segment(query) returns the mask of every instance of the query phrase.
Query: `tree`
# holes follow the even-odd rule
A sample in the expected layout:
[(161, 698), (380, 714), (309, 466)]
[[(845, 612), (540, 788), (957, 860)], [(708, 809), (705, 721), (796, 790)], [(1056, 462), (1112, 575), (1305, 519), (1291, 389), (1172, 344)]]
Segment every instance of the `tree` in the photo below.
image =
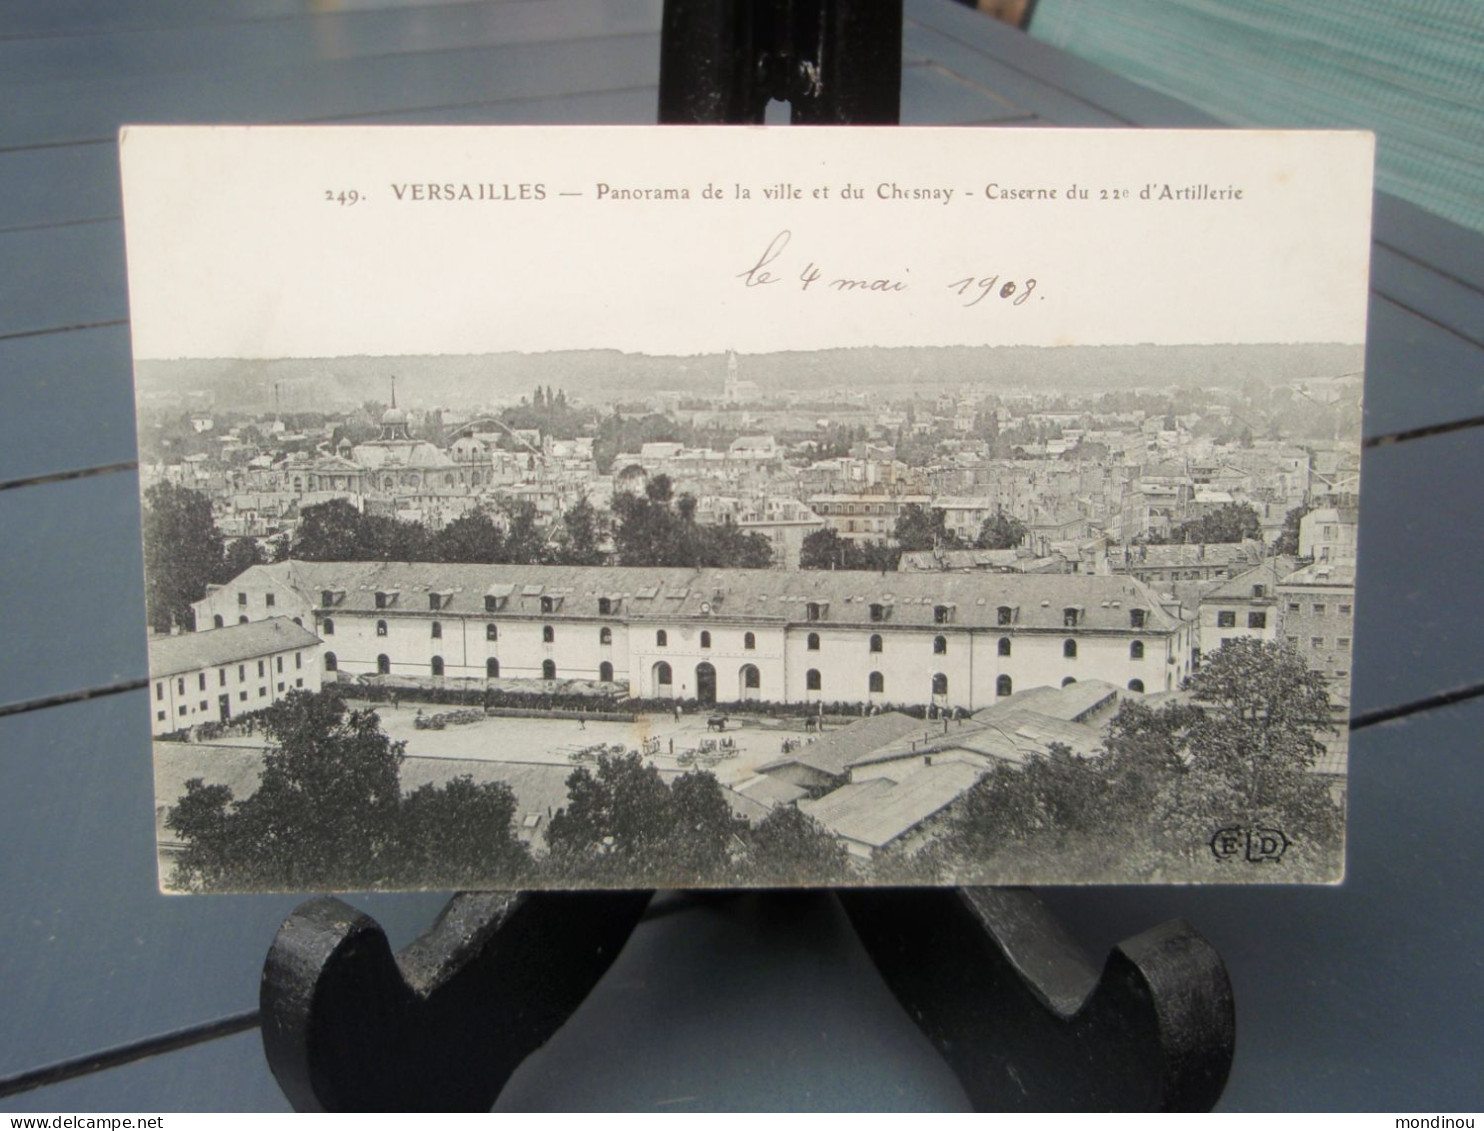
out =
[(1261, 518), (1249, 503), (1227, 503), (1197, 519), (1180, 524), (1171, 535), (1170, 542), (1197, 544), (1232, 543), (1261, 539)]
[(765, 536), (744, 532), (740, 527), (725, 523), (702, 526), (695, 521), (696, 500), (688, 494), (675, 497), (670, 479), (661, 473), (648, 482), (643, 497), (624, 493), (615, 496), (613, 506), (617, 521), (614, 542), (620, 564), (632, 566), (767, 568), (772, 562), (772, 546)]
[(995, 514), (985, 519), (981, 527), (974, 546), (980, 549), (995, 550), (1014, 549), (1021, 544), (1027, 533), (1025, 524), (1013, 516), (1008, 515), (998, 509)]
[(530, 853), (515, 833), (516, 799), (504, 783), (476, 783), (466, 775), (439, 786), (426, 784), (404, 799), (399, 785), (404, 745), (386, 737), (373, 710), (350, 710), (337, 695), (294, 691), (259, 715), (269, 744), (258, 789), (247, 799), (236, 800), (230, 788), (191, 778), (181, 799), (167, 812), (167, 823), (186, 845), (174, 872), (173, 885), (189, 890), (262, 890), (437, 886), (517, 886), (528, 874)]
[(600, 545), (600, 531), (598, 513), (589, 500), (585, 497), (564, 513), (558, 536), (557, 560), (560, 564), (573, 565), (602, 565), (605, 557)]
[(799, 565), (803, 569), (827, 569), (893, 571), (897, 568), (902, 550), (898, 547), (891, 547), (880, 541), (866, 542), (842, 539), (833, 528), (825, 527), (806, 536), (801, 546)]
[(505, 560), (505, 540), (501, 531), (487, 512), (480, 510), (465, 514), (450, 522), (434, 536), (432, 542), (434, 559), (442, 562), (459, 563), (497, 563)]
[(509, 784), (497, 781), (476, 783), (470, 775), (461, 775), (440, 786), (425, 784), (406, 797), (402, 804), (399, 843), (392, 868), (398, 886), (436, 885), (440, 887), (515, 887), (527, 875), (531, 863), (528, 849), (516, 836), (517, 799)]
[(747, 854), (744, 875), (746, 882), (760, 886), (790, 886), (802, 883), (826, 885), (837, 884), (846, 878), (849, 868), (848, 853), (840, 841), (815, 819), (792, 806), (779, 806), (752, 829), (747, 839)]
[(621, 755), (601, 755), (596, 770), (581, 766), (567, 778), (568, 802), (550, 821), (546, 839), (549, 852), (545, 865), (555, 879), (579, 879), (586, 884), (666, 883), (699, 886), (723, 881), (729, 868), (730, 848), (737, 825), (714, 777), (708, 772), (687, 773), (668, 786), (653, 765), (646, 765), (637, 751)]
[(191, 604), (205, 597), (208, 584), (218, 581), (223, 569), (223, 539), (214, 524), (210, 500), (202, 493), (163, 481), (146, 490), (142, 517), (145, 558), (147, 615), (152, 629), (166, 633), (174, 627), (194, 628)]
[(230, 789), (190, 780), (184, 798), (167, 813), (167, 824), (188, 844), (176, 867), (175, 884), (193, 890), (357, 888), (384, 883), (391, 868), (400, 798), (399, 771), (404, 749), (381, 732), (374, 710), (350, 710), (334, 695), (293, 692), (262, 713), (262, 725), (269, 742), (258, 790), (246, 800), (234, 801)]
[(216, 580), (221, 584), (231, 580), (255, 565), (264, 564), (268, 561), (268, 556), (255, 538), (239, 537), (227, 544), (222, 569)]
[(907, 504), (901, 508), (894, 530), (894, 538), (903, 551), (915, 551), (954, 548), (958, 542), (957, 537), (946, 529), (946, 512), (940, 508), (926, 508), (918, 504)]
[(504, 544), (501, 561), (522, 564), (535, 564), (544, 561), (547, 551), (546, 538), (539, 526), (539, 517), (535, 504), (527, 500), (502, 500), (500, 504), (505, 520)]
[(293, 556), (305, 561), (345, 561), (362, 560), (361, 512), (346, 499), (337, 498), (303, 508), (294, 534), (292, 548)]
[(1297, 558), (1300, 554), (1300, 527), (1302, 518), (1309, 513), (1312, 508), (1305, 504), (1289, 510), (1285, 516), (1284, 523), (1280, 534), (1274, 545), (1274, 554)]

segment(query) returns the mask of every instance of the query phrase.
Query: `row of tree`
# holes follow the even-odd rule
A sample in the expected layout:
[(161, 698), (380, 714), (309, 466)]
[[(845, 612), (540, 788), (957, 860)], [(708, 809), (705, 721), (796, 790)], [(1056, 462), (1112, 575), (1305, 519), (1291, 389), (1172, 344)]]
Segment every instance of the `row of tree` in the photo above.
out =
[(830, 526), (809, 534), (803, 541), (799, 564), (802, 569), (896, 570), (903, 552), (929, 550), (982, 549), (994, 550), (1013, 549), (1021, 544), (1027, 533), (1026, 524), (1000, 510), (984, 520), (976, 538), (967, 541), (948, 528), (945, 509), (906, 503), (900, 510), (890, 540), (864, 541), (843, 538)]
[(595, 769), (580, 766), (567, 777), (568, 803), (547, 822), (545, 854), (535, 856), (518, 836), (518, 802), (509, 785), (459, 776), (442, 785), (425, 784), (404, 796), (400, 780), (405, 744), (388, 739), (372, 710), (352, 710), (334, 694), (294, 692), (262, 713), (259, 722), (269, 744), (258, 791), (241, 800), (228, 787), (191, 779), (166, 819), (183, 846), (170, 881), (173, 888), (196, 891), (447, 887), (771, 885), (840, 882), (847, 874), (847, 855), (834, 837), (809, 817), (791, 807), (779, 809), (755, 826), (733, 815), (721, 786), (710, 772), (693, 771), (667, 780), (636, 753), (602, 756)]
[[(261, 716), (269, 747), (258, 792), (238, 801), (229, 788), (193, 779), (166, 819), (183, 844), (172, 885), (191, 890), (455, 886), (676, 886), (833, 884), (861, 876), (836, 838), (796, 807), (782, 805), (755, 826), (736, 817), (714, 775), (700, 771), (667, 779), (637, 754), (609, 755), (569, 773), (566, 803), (546, 822), (546, 853), (535, 856), (517, 835), (518, 804), (508, 785), (462, 777), (402, 794), (403, 744), (390, 741), (371, 710), (350, 710), (336, 694), (294, 693)], [(1216, 877), (1231, 864), (1211, 850), (1214, 834), (1228, 828), (1278, 830), (1284, 839), (1283, 879), (1332, 878), (1340, 871), (1344, 814), (1326, 779), (1311, 772), (1333, 724), (1326, 682), (1285, 646), (1241, 638), (1216, 649), (1188, 682), (1190, 700), (1156, 707), (1126, 699), (1097, 757), (1080, 757), (1061, 744), (1019, 766), (997, 764), (966, 792), (927, 844), (880, 852), (867, 873), (880, 882), (987, 882), (1004, 879), (1177, 881)]]
[(1340, 872), (1344, 813), (1327, 779), (1311, 771), (1324, 750), (1322, 736), (1336, 731), (1326, 682), (1292, 648), (1238, 637), (1208, 655), (1186, 684), (1192, 700), (1152, 708), (1136, 698), (1125, 700), (1109, 728), (1100, 757), (1083, 758), (1058, 744), (1020, 768), (1000, 764), (969, 790), (940, 838), (913, 859), (890, 858), (883, 864), (898, 875), (970, 883), (997, 874), (1052, 880), (1176, 881), (1215, 876), (1232, 864), (1219, 860), (1211, 847), (1212, 836), (1225, 827), (1279, 829), (1291, 844), (1283, 869), (1283, 878), (1332, 878)]

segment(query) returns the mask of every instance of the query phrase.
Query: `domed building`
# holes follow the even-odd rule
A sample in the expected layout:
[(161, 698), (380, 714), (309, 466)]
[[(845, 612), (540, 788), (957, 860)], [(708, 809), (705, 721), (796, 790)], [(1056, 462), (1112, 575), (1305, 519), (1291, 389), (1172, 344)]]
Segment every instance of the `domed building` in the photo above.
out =
[(349, 460), (366, 471), (365, 488), (367, 492), (391, 495), (460, 490), (468, 487), (469, 467), (455, 460), (430, 441), (412, 439), (407, 412), (396, 405), (393, 386), (392, 405), (381, 416), (379, 438), (351, 447)]

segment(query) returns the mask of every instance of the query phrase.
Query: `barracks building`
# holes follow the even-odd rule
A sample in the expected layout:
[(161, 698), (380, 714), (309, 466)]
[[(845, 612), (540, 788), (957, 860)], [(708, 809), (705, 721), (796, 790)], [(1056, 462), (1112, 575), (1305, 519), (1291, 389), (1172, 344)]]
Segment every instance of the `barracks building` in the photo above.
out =
[(927, 704), (977, 711), (1018, 690), (1095, 678), (1137, 691), (1170, 691), (1191, 671), (1197, 625), (1130, 576), (978, 574), (290, 561), (252, 567), (193, 606), (201, 629), (286, 616), (320, 638), (322, 672), (534, 681), (584, 680), (614, 684), (627, 695), (718, 702), (765, 700), (794, 703)]

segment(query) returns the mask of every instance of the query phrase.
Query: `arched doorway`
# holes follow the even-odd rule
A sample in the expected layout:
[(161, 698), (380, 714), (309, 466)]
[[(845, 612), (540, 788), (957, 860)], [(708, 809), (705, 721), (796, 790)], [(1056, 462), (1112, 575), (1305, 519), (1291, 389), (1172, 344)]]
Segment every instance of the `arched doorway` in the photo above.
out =
[(599, 664), (599, 680), (602, 682), (613, 682), (613, 666), (611, 662), (604, 661)]
[(545, 680), (555, 680), (557, 676), (556, 666), (554, 660), (548, 659), (543, 661), (542, 668), (542, 678)]
[(391, 664), (388, 654), (380, 654), (377, 659), (377, 672), (382, 675), (386, 675), (390, 674)]
[(498, 659), (494, 657), (487, 658), (486, 669), (486, 674), (487, 678), (492, 679), (499, 678), (500, 674), (500, 668)]
[(706, 705), (714, 704), (716, 700), (717, 683), (715, 667), (709, 662), (703, 662), (696, 667), (697, 698), (699, 703)]
[(653, 665), (651, 674), (652, 678), (653, 693), (655, 697), (670, 697), (673, 693), (673, 681), (671, 668), (668, 662), (660, 661)]
[(756, 665), (746, 664), (739, 671), (739, 698), (744, 701), (754, 701), (760, 698), (760, 671)]

